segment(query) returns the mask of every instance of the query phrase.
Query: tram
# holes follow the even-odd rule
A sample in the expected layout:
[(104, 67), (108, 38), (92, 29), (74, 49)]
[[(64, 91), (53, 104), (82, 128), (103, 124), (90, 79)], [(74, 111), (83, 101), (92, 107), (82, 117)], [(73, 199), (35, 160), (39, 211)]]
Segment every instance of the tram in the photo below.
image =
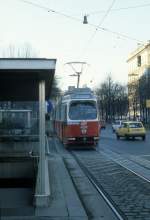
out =
[(88, 88), (78, 88), (70, 87), (63, 95), (54, 109), (54, 115), (53, 113), (54, 121), (54, 125), (55, 131), (58, 137), (60, 138), (64, 145), (77, 144), (86, 144), (95, 145), (98, 143), (99, 137), (100, 127), (98, 111), (96, 98), (92, 91)]

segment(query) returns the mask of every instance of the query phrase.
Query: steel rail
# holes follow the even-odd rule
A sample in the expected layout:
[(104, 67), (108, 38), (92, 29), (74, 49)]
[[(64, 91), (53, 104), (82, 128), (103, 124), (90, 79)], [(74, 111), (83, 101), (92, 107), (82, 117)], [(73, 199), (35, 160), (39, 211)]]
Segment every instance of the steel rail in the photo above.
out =
[(95, 178), (93, 176), (89, 171), (80, 161), (75, 154), (71, 151), (70, 152), (71, 154), (76, 161), (80, 167), (81, 169), (92, 184), (95, 187), (98, 192), (102, 197), (107, 204), (111, 209), (118, 219), (119, 220), (124, 220), (124, 219), (117, 210), (112, 203), (107, 197), (105, 194), (100, 188), (96, 182), (97, 181), (92, 180)]
[[(150, 183), (150, 179), (147, 178), (143, 176), (137, 172), (134, 171), (121, 163), (114, 159), (112, 158), (114, 157), (108, 156), (110, 158), (118, 164), (129, 171), (137, 176), (147, 182)], [(128, 160), (132, 162), (137, 164), (139, 166), (143, 167), (143, 166), (133, 160), (126, 158)], [(100, 154), (100, 150), (99, 152), (97, 149), (94, 150)], [(106, 155), (105, 151), (104, 154)], [(145, 166), (144, 169), (146, 169)]]

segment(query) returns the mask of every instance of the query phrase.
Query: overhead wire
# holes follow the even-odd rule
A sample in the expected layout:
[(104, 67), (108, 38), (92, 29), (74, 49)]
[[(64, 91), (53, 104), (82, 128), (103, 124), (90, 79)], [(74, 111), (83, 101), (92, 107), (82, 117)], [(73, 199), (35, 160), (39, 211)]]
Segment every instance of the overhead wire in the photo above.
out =
[[(146, 7), (150, 6), (149, 2), (148, 4), (145, 4), (133, 6), (118, 8), (111, 9), (110, 13), (111, 12), (114, 12), (124, 10), (134, 9), (139, 8)], [(88, 13), (87, 14), (88, 16), (101, 13), (105, 13), (107, 11), (101, 10), (100, 11), (96, 11)]]
[[(78, 22), (82, 23), (82, 20), (79, 18), (68, 15), (59, 11), (54, 10), (48, 7), (43, 6), (39, 4), (26, 0), (17, 0), (20, 1), (35, 7), (40, 8), (47, 11), (47, 12), (51, 12), (58, 15), (63, 16), (67, 18), (75, 21)], [(100, 26), (90, 23), (86, 24), (89, 25), (93, 27), (99, 29), (97, 30), (102, 31), (110, 33), (115, 35), (118, 36), (122, 37), (126, 39), (136, 41), (138, 43), (143, 44), (143, 42), (141, 40), (134, 38), (122, 33), (110, 30), (110, 29)]]
[(135, 38), (129, 36), (125, 34), (119, 32), (113, 31), (107, 28), (101, 27), (91, 24), (89, 25), (93, 26), (98, 28), (96, 29), (102, 30), (100, 31), (108, 32), (112, 34), (116, 34), (114, 35), (119, 36), (125, 38), (129, 40), (131, 40), (135, 41), (140, 44), (144, 44), (144, 42)]
[(81, 20), (75, 17), (72, 17), (59, 11), (54, 10), (48, 7), (43, 6), (39, 4), (26, 0), (18, 0), (25, 3), (36, 7), (39, 8), (46, 10), (47, 12), (51, 12), (65, 17), (70, 19), (70, 18), (77, 21), (81, 21)]
[[(106, 28), (101, 26), (105, 19), (108, 15), (109, 13), (113, 11), (126, 10), (132, 8), (130, 7), (127, 8), (113, 9), (112, 8), (116, 0), (113, 0), (107, 11), (103, 12), (105, 13), (98, 25), (92, 24), (93, 23), (89, 23), (87, 24), (95, 28), (96, 28), (94, 32), (88, 42), (88, 43), (92, 41), (97, 31), (102, 31), (116, 35), (118, 38), (119, 36), (125, 39), (132, 40), (137, 42), (142, 45), (143, 44), (144, 44), (143, 42), (135, 38), (129, 36), (125, 34), (110, 30), (111, 29)], [(59, 11), (54, 10), (48, 7), (43, 6), (39, 4), (31, 2), (32, 1), (24, 0), (19, 0), (23, 2), (31, 5), (42, 9), (48, 11), (46, 12), (51, 12), (73, 20), (81, 23), (82, 21), (82, 20), (76, 17), (71, 16), (66, 14)], [(149, 6), (150, 4), (146, 4), (141, 6), (136, 6), (132, 7), (133, 8)]]
[(116, 0), (113, 0), (109, 7), (108, 8), (106, 12), (100, 21), (98, 25), (99, 26), (101, 26), (105, 19), (107, 17), (111, 10)]
[(83, 50), (82, 54), (84, 54), (86, 51), (90, 43), (92, 43), (92, 41), (94, 38), (96, 34), (96, 31), (97, 33), (99, 26), (100, 28), (102, 24), (108, 15), (114, 4), (116, 0), (113, 0), (108, 8), (106, 12), (100, 21), (95, 30), (87, 42), (87, 44), (85, 45), (87, 45)]

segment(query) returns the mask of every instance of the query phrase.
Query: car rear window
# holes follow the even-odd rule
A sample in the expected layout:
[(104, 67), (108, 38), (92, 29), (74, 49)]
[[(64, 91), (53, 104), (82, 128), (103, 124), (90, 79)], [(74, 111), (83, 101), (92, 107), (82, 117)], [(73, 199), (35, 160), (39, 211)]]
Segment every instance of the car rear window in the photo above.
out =
[(143, 127), (141, 123), (130, 123), (129, 126), (129, 128), (142, 128)]
[(114, 124), (116, 125), (120, 125), (122, 123), (119, 121), (115, 121)]

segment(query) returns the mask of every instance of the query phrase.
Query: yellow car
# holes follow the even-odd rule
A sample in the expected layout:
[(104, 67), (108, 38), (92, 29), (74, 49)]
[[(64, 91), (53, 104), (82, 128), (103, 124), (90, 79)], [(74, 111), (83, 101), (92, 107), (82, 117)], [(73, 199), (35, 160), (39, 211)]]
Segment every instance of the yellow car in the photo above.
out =
[(129, 139), (131, 136), (133, 140), (136, 137), (141, 137), (143, 141), (144, 139), (145, 141), (146, 136), (146, 132), (144, 127), (142, 123), (141, 122), (133, 121), (129, 121), (127, 122), (123, 122), (121, 127), (117, 129), (116, 134), (117, 139), (120, 139), (120, 137), (125, 137), (127, 139)]

